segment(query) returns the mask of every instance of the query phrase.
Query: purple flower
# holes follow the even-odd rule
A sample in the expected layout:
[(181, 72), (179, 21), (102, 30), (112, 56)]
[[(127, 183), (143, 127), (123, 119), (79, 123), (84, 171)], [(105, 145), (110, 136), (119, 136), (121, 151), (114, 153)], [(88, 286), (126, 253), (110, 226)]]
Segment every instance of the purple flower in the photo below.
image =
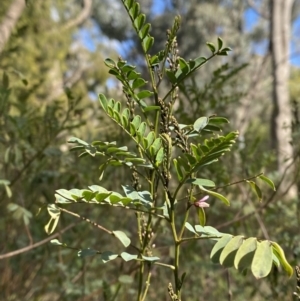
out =
[(209, 204), (205, 202), (209, 197), (208, 195), (206, 196), (205, 196), (201, 199), (195, 202), (194, 205), (194, 206), (203, 208), (211, 206)]

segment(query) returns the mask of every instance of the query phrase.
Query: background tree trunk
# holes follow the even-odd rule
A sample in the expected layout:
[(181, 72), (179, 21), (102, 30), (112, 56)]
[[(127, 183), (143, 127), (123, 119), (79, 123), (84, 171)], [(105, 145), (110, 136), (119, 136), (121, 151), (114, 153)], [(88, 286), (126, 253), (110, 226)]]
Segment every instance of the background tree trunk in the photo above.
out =
[(295, 185), (291, 184), (294, 173), (292, 161), (293, 161), (293, 148), (291, 143), (292, 137), (292, 130), (291, 126), (292, 122), (292, 112), (290, 103), (288, 82), (290, 73), (289, 54), (289, 48), (291, 29), (291, 18), (292, 8), (294, 0), (270, 0), (270, 10), (271, 14), (270, 27), (270, 38), (272, 65), (273, 81), (273, 111), (271, 121), (271, 139), (273, 148), (277, 150), (277, 158), (278, 170), (281, 177), (286, 173), (292, 176), (288, 177), (285, 177), (281, 185), (281, 191), (285, 192), (290, 185), (292, 185), (288, 193), (287, 197), (296, 197), (297, 190)]
[(0, 25), (0, 53), (2, 52), (4, 48), (6, 43), (11, 35), (14, 28), (24, 9), (26, 5), (25, 0), (14, 0), (10, 6)]

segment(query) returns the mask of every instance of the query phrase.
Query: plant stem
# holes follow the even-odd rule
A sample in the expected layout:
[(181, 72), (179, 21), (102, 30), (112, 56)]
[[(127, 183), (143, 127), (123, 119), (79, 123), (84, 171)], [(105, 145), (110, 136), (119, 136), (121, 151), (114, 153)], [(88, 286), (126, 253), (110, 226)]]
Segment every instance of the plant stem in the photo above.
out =
[(144, 267), (144, 261), (140, 262), (139, 274), (138, 279), (139, 277), (139, 283), (138, 290), (137, 301), (142, 301), (143, 299), (142, 300), (143, 296), (142, 298), (143, 283)]
[(180, 249), (180, 243), (178, 242), (176, 242), (175, 249), (175, 271), (174, 269), (175, 285), (176, 293), (179, 300), (181, 297), (181, 290), (179, 276), (179, 267)]
[(150, 280), (152, 275), (151, 271), (151, 267), (149, 265), (149, 268), (148, 277), (147, 277), (145, 290), (142, 298), (142, 301), (144, 301), (147, 295), (150, 285)]
[(170, 200), (170, 208), (169, 212), (170, 216), (170, 222), (173, 236), (175, 247), (174, 272), (175, 283), (175, 287), (176, 293), (179, 299), (180, 299), (180, 292), (179, 273), (179, 268), (180, 248), (180, 243), (179, 243), (176, 229), (175, 222), (175, 215), (174, 200)]

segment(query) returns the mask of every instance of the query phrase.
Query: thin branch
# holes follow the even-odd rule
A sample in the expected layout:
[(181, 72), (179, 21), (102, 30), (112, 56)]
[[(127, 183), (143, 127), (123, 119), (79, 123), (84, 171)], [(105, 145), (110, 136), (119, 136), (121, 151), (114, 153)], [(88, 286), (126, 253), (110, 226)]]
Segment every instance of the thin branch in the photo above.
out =
[[(219, 186), (212, 189), (210, 190), (216, 190), (224, 188), (235, 185), (245, 182), (250, 180), (255, 179), (264, 174), (262, 172), (258, 174), (244, 179), (238, 180), (234, 182), (229, 183), (222, 186)], [(198, 195), (203, 194), (203, 191), (193, 194), (193, 196), (197, 196)], [(180, 201), (181, 201), (187, 198), (190, 198), (190, 196), (185, 196), (187, 197), (184, 197), (180, 199), (177, 200)]]
[[(60, 207), (58, 207), (61, 211), (78, 218), (89, 223), (95, 227), (96, 227), (101, 230), (113, 236), (115, 236), (115, 235), (114, 231), (111, 231), (100, 225), (95, 222), (94, 222), (89, 219), (79, 215), (79, 214), (73, 212)], [(139, 248), (138, 248), (132, 244), (129, 245), (135, 249), (135, 250), (140, 251)]]
[(5, 254), (1, 254), (0, 256), (0, 260), (8, 258), (27, 252), (44, 244), (59, 236), (61, 234), (67, 231), (72, 228), (77, 224), (75, 223), (73, 223), (68, 226), (54, 234), (43, 240), (28, 246), (11, 252)]
[(67, 30), (73, 27), (75, 27), (81, 24), (88, 18), (90, 14), (92, 9), (92, 5), (93, 1), (91, 0), (83, 0), (83, 9), (79, 15), (73, 19), (69, 20), (67, 23), (63, 25), (63, 30)]
[[(261, 211), (268, 207), (268, 205), (274, 200), (274, 196), (278, 193), (276, 192), (279, 191), (279, 188), (283, 182), (286, 175), (290, 167), (291, 168), (292, 167), (296, 160), (296, 158), (294, 158), (294, 159), (286, 168), (280, 181), (277, 186), (277, 191), (274, 191), (267, 201), (254, 211), (251, 212), (242, 216), (236, 218), (232, 220), (219, 225), (214, 228), (219, 229), (220, 229), (231, 225), (237, 222), (239, 222), (248, 218), (256, 213)], [(288, 190), (292, 185), (293, 183), (290, 184), (290, 185), (282, 195), (286, 194)], [(299, 154), (299, 153), (295, 156), (297, 157)]]
[(111, 231), (100, 225), (95, 222), (94, 222), (89, 219), (79, 215), (79, 214), (73, 212), (63, 208), (59, 207), (58, 207), (61, 211), (78, 218), (89, 223), (94, 226), (103, 231), (111, 235), (114, 235), (113, 231)]

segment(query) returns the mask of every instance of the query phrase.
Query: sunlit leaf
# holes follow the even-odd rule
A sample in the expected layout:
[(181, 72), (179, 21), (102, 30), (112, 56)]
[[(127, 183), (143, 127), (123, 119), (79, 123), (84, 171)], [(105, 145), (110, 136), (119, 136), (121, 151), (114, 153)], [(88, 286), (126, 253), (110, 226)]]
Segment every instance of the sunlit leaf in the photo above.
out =
[(104, 60), (105, 65), (110, 68), (114, 68), (116, 65), (116, 64), (112, 59), (108, 58)]
[(274, 255), (278, 258), (282, 266), (287, 273), (290, 277), (293, 275), (293, 269), (286, 259), (285, 254), (283, 250), (280, 246), (280, 245), (275, 242), (271, 242), (272, 247)]
[(136, 95), (138, 99), (142, 99), (150, 97), (153, 95), (153, 92), (146, 90), (144, 90), (140, 92), (136, 94)]
[(272, 267), (273, 257), (272, 246), (270, 241), (263, 241), (259, 243), (258, 243), (251, 266), (251, 270), (254, 276), (258, 279), (265, 277), (270, 273)]
[(193, 233), (197, 235), (198, 235), (194, 228), (190, 223), (186, 222), (185, 225), (186, 228)]
[(232, 238), (233, 236), (228, 234), (224, 234), (218, 241), (214, 246), (210, 254), (210, 257), (213, 263), (219, 263), (220, 256), (224, 248), (227, 244)]
[(124, 246), (127, 247), (129, 246), (131, 242), (127, 235), (124, 232), (120, 231), (114, 231), (112, 232), (115, 237), (119, 239)]
[(126, 252), (122, 252), (120, 255), (123, 259), (123, 260), (127, 261), (134, 260), (135, 260), (139, 257), (136, 255), (130, 254)]
[(146, 261), (157, 261), (161, 258), (157, 257), (151, 257), (142, 255), (142, 258)]
[(59, 220), (59, 216), (55, 218), (51, 218), (47, 225), (45, 225), (44, 230), (45, 228), (45, 232), (49, 235), (54, 231), (57, 225)]
[(205, 189), (202, 185), (200, 189), (201, 189), (201, 190), (206, 192), (206, 193), (215, 197), (219, 199), (225, 204), (228, 206), (230, 205), (230, 203), (228, 199), (222, 195), (213, 191)]
[(237, 253), (235, 257), (234, 264), (235, 268), (241, 270), (250, 267), (252, 262), (257, 245), (257, 239), (253, 237), (249, 237), (251, 238), (246, 239), (239, 249), (238, 249)]
[(64, 246), (66, 244), (61, 243), (58, 239), (52, 239), (50, 242), (51, 244), (60, 246)]
[(199, 132), (208, 124), (209, 120), (207, 117), (201, 117), (197, 119), (193, 125), (194, 130), (198, 132)]
[(266, 183), (275, 191), (276, 191), (276, 188), (272, 180), (267, 177), (263, 175), (259, 175), (261, 176), (257, 177)]
[(69, 137), (68, 143), (76, 143), (86, 146), (90, 145), (88, 143), (80, 139), (75, 137), (71, 137), (70, 139)]
[(177, 160), (178, 159), (173, 159), (173, 161), (177, 175), (179, 181), (181, 181), (183, 178), (183, 173), (179, 164)]
[(146, 52), (144, 53), (147, 53), (153, 45), (154, 41), (154, 38), (149, 36), (146, 36), (143, 41), (142, 43), (144, 51)]
[(223, 250), (220, 256), (220, 262), (223, 266), (228, 267), (232, 267), (234, 263), (235, 256), (240, 246), (242, 245), (244, 237), (242, 236), (234, 236), (226, 245)]
[(211, 187), (215, 187), (215, 183), (212, 181), (207, 179), (195, 178), (189, 178), (191, 179), (187, 179), (187, 181), (185, 183), (201, 186)]
[(255, 193), (259, 200), (260, 202), (262, 199), (262, 193), (260, 189), (254, 181), (247, 181), (245, 182), (249, 183), (252, 189)]

